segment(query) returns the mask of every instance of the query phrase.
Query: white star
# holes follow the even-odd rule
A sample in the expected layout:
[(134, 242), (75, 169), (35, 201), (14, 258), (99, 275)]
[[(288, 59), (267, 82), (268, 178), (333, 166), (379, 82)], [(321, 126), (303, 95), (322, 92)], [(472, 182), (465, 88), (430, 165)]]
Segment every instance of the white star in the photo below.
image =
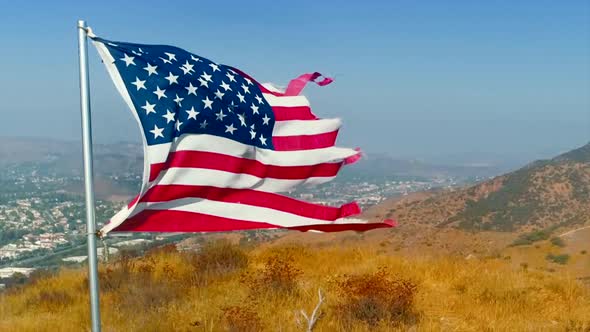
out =
[(248, 85), (252, 85), (252, 81), (250, 79), (246, 78), (244, 78)]
[(151, 113), (156, 113), (155, 109), (155, 104), (149, 104), (149, 103), (146, 99), (146, 105), (141, 107), (142, 108), (146, 111), (146, 115), (149, 115)]
[(200, 83), (200, 86), (204, 86), (208, 88), (208, 82), (204, 79), (202, 77), (198, 79)]
[(147, 66), (142, 69), (146, 70), (148, 72), (148, 76), (151, 76), (153, 74), (158, 74), (156, 70), (157, 68), (157, 66), (152, 66), (151, 64), (147, 63)]
[(191, 60), (195, 61), (196, 62), (202, 62), (202, 60), (200, 58), (196, 57), (193, 55), (191, 55)]
[(251, 138), (252, 140), (255, 139), (256, 135), (256, 133), (252, 128), (250, 131)]
[(259, 95), (256, 95), (255, 99), (257, 100), (259, 104), (262, 104), (263, 100)]
[(213, 70), (213, 72), (218, 71), (220, 71), (218, 65), (213, 63), (209, 64), (209, 65)]
[(207, 81), (210, 82), (212, 82), (212, 75), (210, 75), (205, 72), (203, 72), (202, 76), (201, 74), (201, 78), (202, 78)]
[(272, 119), (268, 117), (267, 114), (264, 114), (264, 117), (262, 118), (263, 122), (263, 125), (269, 125), (269, 121)]
[(141, 89), (146, 89), (145, 84), (146, 81), (145, 80), (141, 80), (137, 77), (136, 76), (136, 81), (131, 83), (137, 87), (137, 91), (139, 91)]
[(246, 95), (247, 94), (250, 93), (249, 88), (249, 87), (243, 84), (242, 83), (241, 87), (244, 91)]
[(258, 108), (260, 107), (254, 105), (254, 103), (252, 103), (251, 107), (253, 114), (258, 114), (259, 112)]
[(179, 76), (173, 75), (170, 71), (168, 77), (165, 77), (165, 79), (169, 81), (169, 85), (176, 84), (178, 84), (178, 82), (177, 80)]
[(178, 120), (177, 119), (175, 123), (176, 131), (179, 131), (180, 130), (180, 126), (184, 123), (182, 122), (181, 122)]
[(201, 124), (200, 122), (200, 127), (201, 129), (205, 129), (206, 128), (208, 124), (206, 120), (204, 120)]
[(177, 106), (182, 106), (181, 102), (185, 99), (180, 97), (179, 98), (178, 94), (176, 94), (176, 98), (173, 100), (179, 105)]
[(245, 100), (244, 95), (243, 95), (239, 92), (238, 91), (237, 96), (239, 99), (241, 103), (245, 103)]
[(211, 109), (212, 109), (212, 107), (213, 101), (209, 100), (208, 97), (208, 96), (205, 97), (207, 98), (201, 101), (204, 103), (204, 109), (208, 108)]
[(235, 76), (229, 73), (229, 72), (227, 73), (226, 74), (226, 75), (230, 81), (231, 82), (236, 82), (235, 77)]
[(123, 61), (126, 63), (126, 67), (127, 67), (132, 64), (135, 65), (137, 65), (134, 62), (134, 57), (127, 55), (129, 54), (124, 54), (124, 58), (119, 59)]
[(154, 125), (154, 129), (149, 131), (154, 134), (154, 139), (159, 138), (157, 137), (162, 137), (163, 139), (164, 135), (162, 133), (164, 129), (165, 128), (158, 128), (157, 125)]
[(222, 121), (223, 123), (223, 118), (227, 116), (228, 115), (223, 114), (223, 111), (221, 110), (217, 113), (215, 113), (215, 114), (217, 118), (217, 120)]
[(194, 68), (193, 70), (194, 65), (190, 64), (187, 59), (187, 61), (179, 68), (184, 72), (185, 76), (187, 74), (192, 74), (191, 71), (194, 72)]
[(265, 146), (266, 144), (266, 138), (263, 137), (263, 135), (260, 135), (259, 139), (260, 139), (262, 145)]
[(219, 88), (215, 93), (215, 98), (217, 98), (221, 100), (224, 95), (224, 93), (220, 92)]
[(162, 98), (167, 98), (166, 94), (165, 96), (165, 91), (167, 90), (161, 90), (158, 85), (156, 91), (152, 92), (158, 96), (158, 100), (160, 100)]
[(169, 124), (167, 123), (174, 121), (175, 117), (175, 113), (170, 112), (167, 108), (165, 115), (162, 115), (162, 117), (166, 118), (167, 122), (165, 123)]
[(173, 63), (169, 60), (162, 57), (159, 57), (159, 59), (160, 59), (166, 64), (170, 64)]
[(232, 123), (228, 126), (229, 125), (224, 126), (226, 127), (226, 132), (225, 130), (226, 134), (228, 132), (233, 135), (233, 132), (238, 129), (234, 127), (233, 128), (233, 123)]
[(192, 119), (196, 120), (197, 115), (201, 112), (199, 112), (195, 111), (193, 106), (191, 109), (186, 111), (188, 114), (188, 119), (186, 120)]
[(246, 118), (245, 114), (238, 114), (238, 117), (241, 123), (241, 127), (242, 126), (246, 127), (247, 126), (246, 122)]
[(234, 101), (231, 101), (231, 105), (229, 105), (229, 109), (228, 107), (229, 112), (233, 113), (233, 109), (239, 106), (235, 105)]
[(222, 80), (221, 86), (220, 84), (221, 88), (222, 88), (226, 91), (229, 91), (227, 90), (231, 91), (231, 90), (230, 86), (223, 81)]
[(171, 62), (172, 60), (177, 61), (176, 56), (175, 58), (175, 54), (166, 52), (164, 52), (168, 57)]
[(190, 83), (189, 81), (189, 86), (184, 88), (188, 90), (188, 95), (195, 94), (193, 95), (197, 96), (196, 90), (197, 92), (197, 87), (193, 86), (191, 81)]

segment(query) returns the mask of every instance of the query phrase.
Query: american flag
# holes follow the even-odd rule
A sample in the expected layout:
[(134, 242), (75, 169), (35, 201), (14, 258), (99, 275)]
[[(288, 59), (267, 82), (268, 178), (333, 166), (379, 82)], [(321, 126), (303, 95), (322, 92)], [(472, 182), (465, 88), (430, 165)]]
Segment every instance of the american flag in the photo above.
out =
[[(332, 180), (343, 165), (357, 161), (360, 151), (333, 146), (341, 123), (339, 119), (319, 119), (312, 113), (308, 100), (299, 94), (308, 81), (316, 81), (322, 77), (317, 72), (294, 79), (284, 92), (268, 84), (260, 84), (240, 70), (214, 62), (173, 46), (140, 44), (109, 41), (89, 34), (116, 87), (140, 124), (144, 145), (144, 174), (140, 194), (111, 219), (101, 230), (102, 235), (112, 231), (167, 232), (199, 232), (279, 228), (322, 231), (363, 230), (393, 226), (393, 221), (370, 222), (348, 218), (361, 212), (356, 202), (332, 207), (301, 201), (278, 193), (292, 191), (296, 186), (320, 184)], [(332, 80), (325, 78), (319, 82), (323, 86)]]

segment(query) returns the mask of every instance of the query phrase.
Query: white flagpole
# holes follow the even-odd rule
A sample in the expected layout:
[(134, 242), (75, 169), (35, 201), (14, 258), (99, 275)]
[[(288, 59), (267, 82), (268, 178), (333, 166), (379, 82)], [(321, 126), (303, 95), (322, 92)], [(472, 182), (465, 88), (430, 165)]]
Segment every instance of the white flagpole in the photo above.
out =
[(87, 44), (87, 28), (84, 20), (78, 20), (78, 27), (79, 59), (80, 85), (80, 97), (83, 152), (84, 164), (85, 196), (87, 227), (88, 270), (89, 274), (90, 308), (91, 308), (92, 328), (92, 332), (100, 332), (101, 328), (100, 319), (97, 254), (97, 238), (95, 222), (95, 206), (93, 182), (92, 141), (91, 130), (90, 100), (89, 91), (88, 67)]

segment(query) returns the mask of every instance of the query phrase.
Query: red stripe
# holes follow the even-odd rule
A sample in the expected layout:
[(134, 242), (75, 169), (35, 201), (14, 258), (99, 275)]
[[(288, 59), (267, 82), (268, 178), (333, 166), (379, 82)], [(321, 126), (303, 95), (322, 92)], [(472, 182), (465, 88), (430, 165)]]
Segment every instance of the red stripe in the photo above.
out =
[(319, 119), (311, 112), (311, 108), (308, 106), (298, 106), (294, 107), (278, 106), (272, 106), (273, 112), (275, 116), (275, 121), (300, 120), (314, 120)]
[[(191, 212), (168, 210), (145, 210), (126, 220), (126, 222), (117, 227), (113, 231), (156, 232), (216, 232), (256, 229), (283, 228), (272, 224), (260, 222), (253, 222), (226, 218)], [(387, 220), (381, 223), (353, 224), (322, 224), (301, 226), (288, 228), (294, 230), (305, 231), (314, 230), (326, 232), (335, 232), (347, 230), (364, 231), (379, 228), (387, 228), (396, 226), (394, 222)]]
[(387, 228), (396, 227), (397, 223), (394, 221), (389, 219), (379, 223), (371, 223), (361, 224), (357, 223), (343, 224), (325, 224), (309, 225), (293, 227), (289, 227), (288, 229), (293, 230), (303, 231), (303, 232), (312, 230), (316, 231), (325, 232), (355, 231), (366, 231), (374, 229), (383, 228)]
[(279, 227), (266, 223), (245, 221), (226, 218), (191, 212), (170, 210), (143, 210), (143, 211), (128, 219), (112, 231), (124, 231), (144, 232), (217, 232), (256, 229), (275, 228)]
[(194, 151), (179, 151), (170, 153), (166, 162), (154, 164), (150, 165), (150, 176), (149, 181), (155, 180), (161, 171), (172, 167), (213, 169), (235, 173), (248, 174), (261, 178), (292, 179), (304, 179), (312, 177), (331, 177), (336, 175), (341, 167), (343, 163), (327, 163), (305, 166), (285, 166), (267, 165), (255, 160), (226, 155), (212, 152)]
[(127, 207), (130, 208), (138, 201), (139, 197), (139, 195), (137, 195), (129, 202)]
[(285, 151), (306, 150), (330, 147), (334, 146), (338, 133), (337, 129), (336, 131), (313, 135), (287, 136), (273, 136), (272, 140), (275, 150), (280, 151)]
[(267, 208), (273, 209), (309, 218), (318, 219), (328, 221), (333, 221), (337, 219), (360, 214), (360, 207), (355, 203), (349, 203), (339, 207), (330, 207), (301, 201), (288, 197), (272, 193), (262, 192), (250, 189), (244, 189), (222, 188), (207, 186), (171, 185), (157, 185), (148, 190), (141, 200), (141, 202), (161, 202), (190, 197), (195, 198), (199, 198), (229, 203), (236, 203)]

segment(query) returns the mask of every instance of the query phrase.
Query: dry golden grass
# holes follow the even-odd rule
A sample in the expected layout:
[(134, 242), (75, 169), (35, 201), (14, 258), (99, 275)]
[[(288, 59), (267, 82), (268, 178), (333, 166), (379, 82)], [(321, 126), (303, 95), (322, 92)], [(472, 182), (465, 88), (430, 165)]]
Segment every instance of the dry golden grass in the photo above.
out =
[[(100, 266), (102, 323), (104, 331), (303, 331), (307, 328), (298, 323), (301, 308), (309, 314), (316, 304), (318, 287), (322, 289), (326, 299), (314, 331), (507, 331), (590, 331), (590, 293), (587, 288), (566, 276), (515, 268), (503, 259), (421, 258), (410, 259), (381, 253), (371, 247), (343, 248), (308, 248), (292, 245), (244, 250), (226, 243), (217, 243), (207, 247), (199, 253), (179, 253), (171, 248), (160, 249), (140, 258), (124, 257), (110, 264)], [(86, 331), (89, 325), (86, 270), (62, 269), (57, 275), (39, 279), (24, 287), (11, 290), (0, 295), (0, 331)]]

